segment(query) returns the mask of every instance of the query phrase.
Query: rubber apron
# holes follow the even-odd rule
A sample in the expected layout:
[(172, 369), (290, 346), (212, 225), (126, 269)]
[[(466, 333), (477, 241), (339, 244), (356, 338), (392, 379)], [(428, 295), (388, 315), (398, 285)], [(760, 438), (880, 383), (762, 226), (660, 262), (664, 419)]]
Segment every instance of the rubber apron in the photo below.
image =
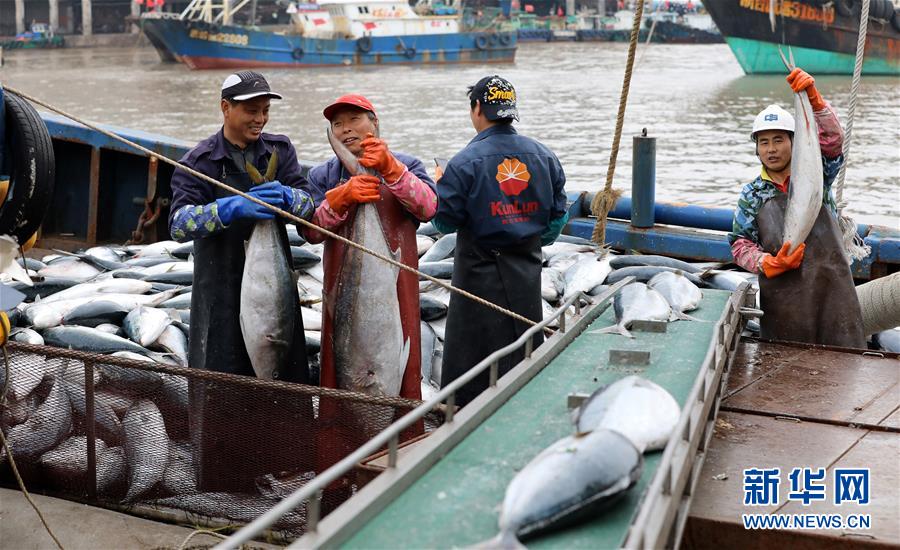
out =
[[(514, 246), (489, 248), (477, 244), (468, 230), (460, 230), (457, 237), (452, 284), (486, 300), (538, 322), (542, 319), (540, 288), (542, 258), (539, 235), (532, 237)], [(450, 298), (445, 334), (441, 386), (445, 386), (462, 375), (493, 352), (513, 342), (529, 328), (526, 324), (455, 293)], [(461, 406), (471, 401), (489, 386), (489, 371), (485, 370), (481, 375), (463, 387), (457, 394), (456, 403)], [(503, 375), (524, 358), (524, 346), (500, 361), (498, 374)], [(532, 341), (535, 349), (543, 340), (543, 334), (537, 333)]]
[[(293, 467), (289, 450), (297, 445), (290, 440), (297, 434), (297, 425), (309, 426), (312, 414), (310, 398), (277, 399), (284, 392), (252, 389), (240, 386), (192, 379), (190, 385), (190, 429), (196, 454), (199, 488), (208, 491), (229, 491), (253, 488), (253, 477)], [(245, 241), (249, 238), (254, 222), (250, 220), (237, 220), (222, 231), (194, 241), (194, 280), (192, 293), (189, 353), (189, 365), (194, 368), (238, 375), (255, 376), (245, 347), (239, 322), (240, 296), (245, 255)], [(298, 295), (294, 301), (296, 305), (294, 342), (290, 363), (278, 368), (277, 380), (308, 383), (309, 369)], [(224, 183), (246, 192), (252, 185), (246, 171), (236, 168), (236, 162), (228, 158), (223, 166)], [(290, 259), (289, 244), (283, 224), (279, 224), (279, 233)], [(215, 198), (231, 196), (228, 192), (215, 187)], [(264, 155), (259, 162), (263, 171), (268, 160)]]
[[(824, 204), (806, 241), (804, 257), (800, 267), (770, 279), (761, 274), (759, 278), (761, 308), (765, 312), (760, 322), (762, 338), (851, 348), (866, 348), (861, 311), (849, 265), (845, 259), (841, 235), (836, 219)], [(775, 256), (783, 243), (784, 214), (788, 195), (781, 193), (763, 203), (757, 219), (762, 249)]]

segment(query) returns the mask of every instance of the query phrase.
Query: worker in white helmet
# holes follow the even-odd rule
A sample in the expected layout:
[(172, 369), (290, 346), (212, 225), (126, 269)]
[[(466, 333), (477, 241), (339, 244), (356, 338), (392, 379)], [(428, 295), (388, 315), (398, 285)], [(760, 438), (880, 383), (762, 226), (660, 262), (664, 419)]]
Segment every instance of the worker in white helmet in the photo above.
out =
[(823, 165), (823, 205), (807, 240), (788, 255), (790, 244), (782, 241), (783, 221), (791, 173), (792, 143), (795, 122), (792, 115), (777, 105), (769, 105), (756, 116), (750, 136), (755, 144), (756, 154), (762, 164), (759, 176), (743, 188), (735, 212), (732, 231), (728, 236), (735, 262), (748, 271), (759, 274), (761, 306), (765, 313), (760, 324), (762, 338), (852, 347), (865, 347), (860, 311), (848, 263), (845, 259), (836, 217), (836, 207), (830, 188), (843, 163), (843, 132), (835, 111), (817, 90), (812, 76), (797, 67), (786, 79), (794, 92), (806, 91), (815, 116)]

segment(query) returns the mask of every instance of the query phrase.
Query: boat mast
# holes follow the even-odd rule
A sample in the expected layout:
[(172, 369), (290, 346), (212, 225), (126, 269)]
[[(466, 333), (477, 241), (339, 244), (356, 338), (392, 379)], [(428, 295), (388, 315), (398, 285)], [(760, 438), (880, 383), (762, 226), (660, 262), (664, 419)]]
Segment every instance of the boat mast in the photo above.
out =
[(180, 18), (184, 20), (191, 20), (204, 21), (208, 23), (219, 23), (227, 25), (231, 25), (233, 15), (246, 5), (251, 0), (220, 0), (218, 3), (213, 0), (192, 0), (181, 14)]

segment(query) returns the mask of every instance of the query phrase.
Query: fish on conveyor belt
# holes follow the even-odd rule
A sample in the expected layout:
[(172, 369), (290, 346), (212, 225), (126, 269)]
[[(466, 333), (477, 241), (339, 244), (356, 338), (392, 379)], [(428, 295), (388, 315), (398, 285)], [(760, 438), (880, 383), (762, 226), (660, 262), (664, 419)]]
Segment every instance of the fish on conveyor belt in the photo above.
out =
[(792, 152), (790, 166), (790, 184), (788, 188), (788, 198), (784, 216), (783, 241), (791, 243), (788, 253), (793, 253), (805, 240), (815, 223), (823, 203), (823, 173), (822, 156), (814, 114), (806, 90), (794, 94), (794, 111), (795, 127), (792, 141)]
[[(247, 245), (240, 294), (240, 308), (239, 319), (242, 335), (253, 370), (259, 378), (271, 380), (281, 367), (285, 365), (293, 345), (296, 299), (296, 290), (290, 262), (278, 233), (278, 221), (273, 219), (256, 221)], [(277, 156), (274, 152), (270, 158), (265, 177), (261, 176), (252, 164), (246, 163), (247, 170), (257, 184), (273, 179), (277, 165)]]
[(169, 442), (162, 415), (156, 405), (148, 399), (137, 401), (127, 412), (123, 419), (123, 425), (125, 437), (125, 452), (128, 465), (129, 479), (128, 491), (123, 502), (132, 502), (157, 484), (162, 478), (169, 460)]
[(702, 293), (700, 289), (686, 278), (680, 270), (675, 272), (662, 272), (656, 275), (647, 283), (648, 287), (657, 291), (664, 297), (669, 304), (674, 314), (678, 319), (700, 321), (684, 312), (696, 310), (702, 299)]
[(653, 382), (638, 376), (631, 375), (596, 390), (573, 414), (573, 422), (578, 433), (584, 433), (599, 429), (609, 429), (625, 435), (641, 452), (660, 450), (665, 447), (681, 415), (681, 409), (670, 393)]
[[(657, 274), (663, 272), (674, 272), (679, 270), (675, 268), (663, 266), (631, 266), (613, 270), (605, 280), (605, 284), (610, 285), (614, 284), (629, 276), (634, 277), (636, 282), (647, 282)], [(683, 272), (685, 277), (691, 282), (699, 287), (704, 287), (709, 285), (697, 274)]]
[[(399, 269), (371, 255), (350, 247), (347, 252), (341, 271), (342, 289), (335, 299), (333, 346), (339, 388), (352, 390), (371, 395), (398, 396), (409, 355), (420, 350), (410, 350), (409, 340), (404, 338), (397, 288)], [(401, 250), (391, 251), (377, 209), (374, 204), (365, 203), (358, 206), (349, 238), (370, 250), (399, 261)], [(328, 129), (328, 138), (337, 156), (351, 175), (365, 173), (355, 156)], [(448, 235), (439, 240), (423, 257), (423, 261), (439, 261), (449, 255), (455, 247), (455, 239), (452, 246), (445, 245)], [(425, 260), (435, 249), (443, 251), (432, 260)]]
[(690, 263), (670, 257), (655, 255), (617, 255), (612, 258), (610, 262), (611, 266), (615, 269), (626, 267), (643, 266), (658, 266), (667, 267), (680, 270), (687, 273), (700, 273), (705, 270)]
[(597, 516), (610, 507), (632, 487), (642, 475), (643, 455), (626, 437), (612, 430), (598, 429), (586, 434), (570, 436), (558, 440), (539, 454), (517, 473), (507, 487), (498, 522), (500, 534), (477, 547), (483, 548), (525, 548), (518, 539), (535, 535)]
[(671, 309), (665, 298), (658, 292), (650, 288), (645, 283), (634, 283), (624, 286), (614, 298), (614, 308), (617, 324), (612, 326), (590, 331), (593, 334), (617, 333), (633, 339), (632, 334), (627, 330), (633, 321), (637, 320), (660, 321), (669, 321), (673, 315)]
[(563, 299), (567, 299), (572, 296), (580, 292), (586, 293), (598, 285), (602, 284), (609, 276), (612, 269), (610, 265), (610, 259), (608, 254), (604, 257), (591, 254), (586, 258), (582, 259), (567, 269), (564, 274), (565, 284), (565, 290)]

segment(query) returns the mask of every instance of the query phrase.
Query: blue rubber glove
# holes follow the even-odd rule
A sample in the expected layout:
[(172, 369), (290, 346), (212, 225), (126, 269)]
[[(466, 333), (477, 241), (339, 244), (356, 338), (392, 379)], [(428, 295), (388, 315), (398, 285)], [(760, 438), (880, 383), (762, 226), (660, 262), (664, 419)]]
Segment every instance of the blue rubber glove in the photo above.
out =
[[(218, 217), (225, 226), (229, 225), (234, 221), (240, 219), (273, 219), (275, 216), (274, 212), (243, 197), (237, 195), (216, 200)], [(270, 183), (258, 186), (249, 191), (248, 194), (271, 205), (284, 209), (285, 205), (284, 193), (281, 189), (281, 185), (276, 186), (271, 185), (278, 182), (268, 182)]]
[(292, 210), (295, 196), (291, 187), (283, 185), (280, 181), (276, 180), (261, 184), (252, 188), (253, 191), (262, 191), (277, 190), (281, 192), (283, 197), (284, 205), (282, 208), (286, 210)]

